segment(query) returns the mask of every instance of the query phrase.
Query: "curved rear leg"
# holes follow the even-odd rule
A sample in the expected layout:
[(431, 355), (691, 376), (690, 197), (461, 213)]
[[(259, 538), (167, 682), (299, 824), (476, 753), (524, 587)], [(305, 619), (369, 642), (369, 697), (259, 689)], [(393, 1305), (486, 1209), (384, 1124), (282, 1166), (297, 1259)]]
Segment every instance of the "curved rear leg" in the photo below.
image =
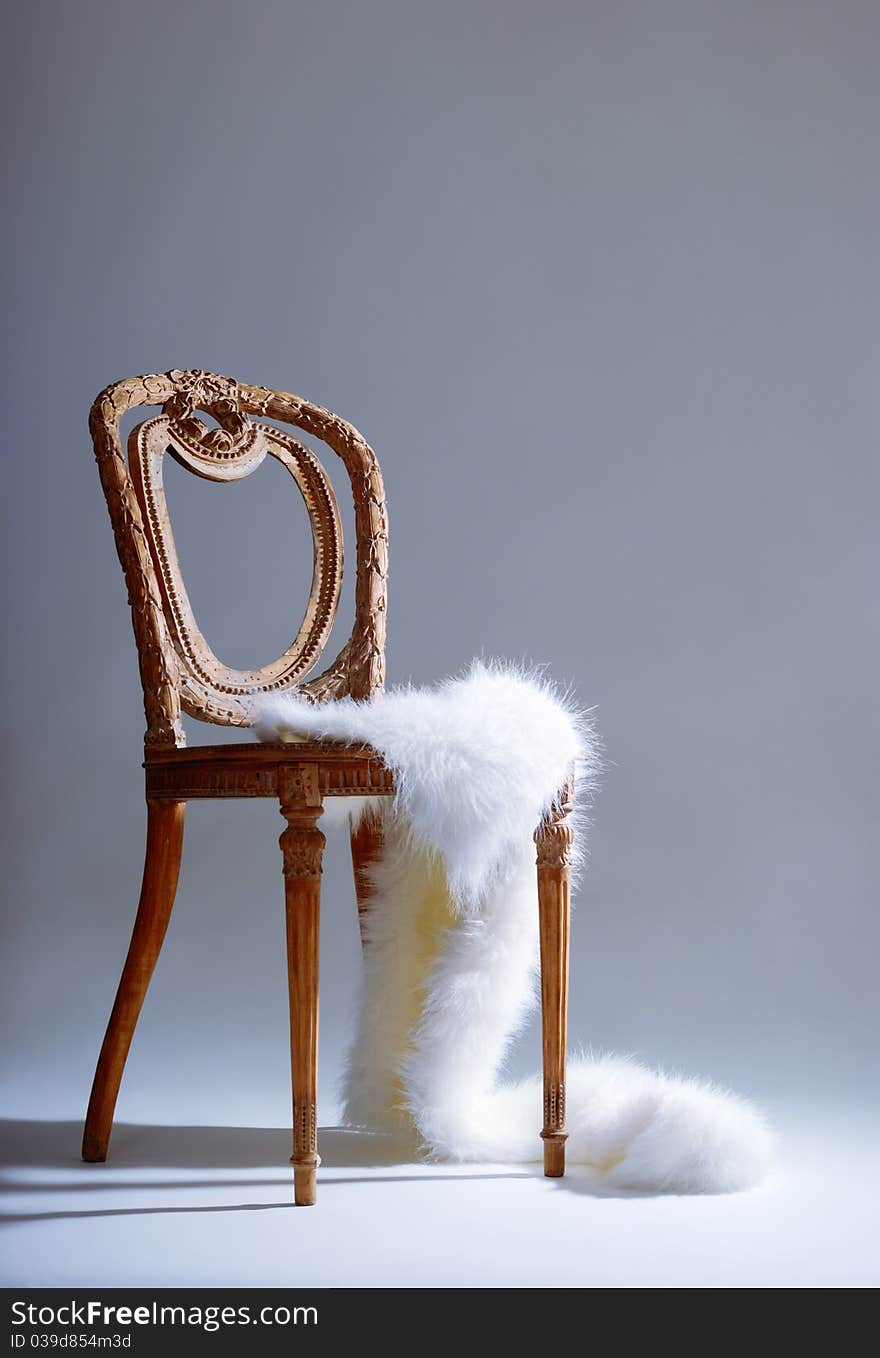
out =
[(383, 822), (380, 814), (369, 808), (351, 828), (351, 853), (362, 944), (365, 940), (367, 919), (372, 891), (371, 871), (375, 863), (381, 859), (383, 847)]
[(116, 1101), (132, 1037), (161, 947), (174, 903), (182, 851), (185, 803), (181, 801), (147, 800), (147, 841), (141, 894), (131, 940), (99, 1058), (91, 1092), (82, 1145), (82, 1158), (87, 1161), (102, 1161), (106, 1159)]

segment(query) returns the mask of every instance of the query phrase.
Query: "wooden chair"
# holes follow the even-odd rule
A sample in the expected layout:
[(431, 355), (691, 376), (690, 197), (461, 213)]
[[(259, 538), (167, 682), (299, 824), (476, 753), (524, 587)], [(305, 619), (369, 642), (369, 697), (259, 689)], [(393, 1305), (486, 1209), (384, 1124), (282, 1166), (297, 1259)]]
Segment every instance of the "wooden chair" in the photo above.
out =
[[(99, 1057), (85, 1124), (82, 1155), (86, 1161), (105, 1161), (124, 1064), (173, 907), (181, 855), (187, 799), (277, 797), (286, 826), (280, 838), (283, 859), (289, 987), (295, 1202), (306, 1206), (315, 1203), (317, 1154), (318, 937), (323, 835), (317, 824), (325, 797), (394, 793), (393, 775), (374, 750), (331, 743), (206, 745), (187, 749), (180, 715), (226, 726), (251, 727), (261, 694), (293, 689), (319, 703), (348, 695), (364, 701), (383, 687), (385, 672), (387, 520), (382, 478), (374, 453), (356, 429), (335, 415), (300, 398), (201, 371), (175, 371), (117, 382), (99, 395), (90, 413), (90, 430), (129, 596), (144, 697), (147, 836), (142, 886), (132, 937)], [(314, 537), (313, 578), (308, 606), (297, 636), (279, 659), (256, 670), (237, 670), (220, 663), (197, 627), (182, 578), (162, 487), (165, 452), (187, 469), (210, 480), (231, 482), (250, 475), (268, 454), (287, 467), (305, 502)], [(570, 828), (566, 792), (536, 831), (541, 950), (544, 1081), (544, 1165), (547, 1176), (563, 1175), (565, 1135), (564, 1070), (567, 1008)], [(342, 581), (342, 534), (336, 498), (321, 463), (302, 442), (265, 420), (278, 421), (319, 438), (341, 458), (351, 482), (356, 532), (355, 617), (351, 637), (324, 673), (305, 681), (322, 654), (336, 613)], [(382, 849), (379, 822), (367, 817), (350, 837), (358, 908), (368, 909), (370, 863)], [(142, 405), (162, 408), (132, 429), (125, 458), (119, 425), (126, 412)], [(216, 428), (198, 418), (198, 410), (215, 418)]]

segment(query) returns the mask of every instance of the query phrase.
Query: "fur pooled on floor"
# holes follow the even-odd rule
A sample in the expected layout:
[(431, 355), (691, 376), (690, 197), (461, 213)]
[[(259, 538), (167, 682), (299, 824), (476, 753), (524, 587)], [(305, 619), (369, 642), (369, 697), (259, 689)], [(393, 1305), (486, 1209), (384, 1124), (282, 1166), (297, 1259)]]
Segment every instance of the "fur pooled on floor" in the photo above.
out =
[[(599, 758), (591, 721), (541, 678), (506, 666), (475, 663), (465, 675), (430, 689), (400, 688), (362, 704), (348, 700), (316, 706), (286, 694), (265, 700), (260, 715), (260, 737), (274, 741), (304, 736), (371, 744), (395, 772), (397, 793), (392, 803), (374, 802), (384, 820), (385, 849), (373, 871), (359, 1015), (345, 1080), (345, 1115), (349, 1124), (405, 1133), (429, 1156), (463, 1161), (530, 1162), (540, 1160), (541, 1078), (499, 1083), (505, 1052), (535, 1003), (538, 944), (534, 830), (576, 762), (575, 843), (583, 852), (586, 801), (595, 784)], [(747, 1188), (762, 1179), (770, 1159), (770, 1136), (759, 1111), (744, 1099), (707, 1084), (654, 1072), (626, 1057), (569, 1057), (567, 1081), (567, 1160), (591, 1166), (615, 1187), (668, 1192), (718, 1192)]]

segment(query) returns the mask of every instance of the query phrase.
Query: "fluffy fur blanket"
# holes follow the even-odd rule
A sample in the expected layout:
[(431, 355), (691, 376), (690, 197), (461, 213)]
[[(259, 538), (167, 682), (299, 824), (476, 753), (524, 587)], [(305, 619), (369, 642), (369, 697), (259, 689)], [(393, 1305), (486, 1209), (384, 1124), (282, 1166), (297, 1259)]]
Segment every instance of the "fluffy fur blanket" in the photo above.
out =
[[(344, 1086), (346, 1120), (353, 1125), (404, 1132), (428, 1155), (465, 1161), (528, 1162), (540, 1160), (541, 1076), (514, 1083), (498, 1083), (506, 1049), (534, 1003), (538, 946), (534, 829), (576, 762), (575, 841), (583, 853), (584, 804), (594, 786), (599, 761), (591, 721), (539, 676), (478, 662), (465, 675), (432, 689), (398, 688), (366, 704), (344, 700), (317, 707), (286, 694), (264, 702), (259, 729), (262, 739), (326, 738), (373, 745), (396, 773), (397, 795), (384, 809), (384, 857), (374, 870), (358, 1022)], [(742, 1098), (708, 1085), (654, 1072), (625, 1057), (570, 1057), (567, 1078), (568, 1162), (589, 1164), (616, 1187), (669, 1192), (717, 1192), (746, 1188), (762, 1178), (769, 1158), (769, 1135), (760, 1113)]]

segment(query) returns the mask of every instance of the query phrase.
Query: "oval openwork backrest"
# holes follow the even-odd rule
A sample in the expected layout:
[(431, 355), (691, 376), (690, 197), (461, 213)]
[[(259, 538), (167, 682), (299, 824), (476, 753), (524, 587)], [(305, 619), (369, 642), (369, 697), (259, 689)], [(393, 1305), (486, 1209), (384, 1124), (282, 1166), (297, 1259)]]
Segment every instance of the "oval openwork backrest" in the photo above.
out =
[[(344, 696), (366, 699), (384, 684), (387, 551), (387, 516), (381, 475), (375, 455), (356, 429), (330, 412), (290, 394), (247, 385), (198, 370), (136, 377), (110, 386), (95, 400), (90, 417), (92, 439), (129, 594), (143, 686), (148, 745), (184, 745), (181, 712), (221, 725), (252, 726), (261, 694), (296, 687), (315, 702)], [(183, 581), (165, 498), (162, 466), (166, 453), (197, 475), (216, 481), (235, 481), (251, 474), (268, 455), (285, 466), (303, 497), (313, 534), (313, 579), (306, 614), (293, 641), (276, 661), (252, 670), (233, 669), (219, 661), (198, 628)], [(354, 624), (351, 636), (331, 665), (316, 678), (301, 682), (317, 663), (330, 634), (340, 597), (343, 563), (342, 531), (335, 496), (322, 465), (313, 452), (292, 435), (251, 416), (282, 422), (318, 437), (340, 456), (348, 473), (353, 493), (357, 547)], [(131, 430), (127, 461), (121, 445), (120, 422), (128, 409), (153, 405), (162, 410)], [(195, 412), (213, 415), (218, 427), (208, 427)]]

